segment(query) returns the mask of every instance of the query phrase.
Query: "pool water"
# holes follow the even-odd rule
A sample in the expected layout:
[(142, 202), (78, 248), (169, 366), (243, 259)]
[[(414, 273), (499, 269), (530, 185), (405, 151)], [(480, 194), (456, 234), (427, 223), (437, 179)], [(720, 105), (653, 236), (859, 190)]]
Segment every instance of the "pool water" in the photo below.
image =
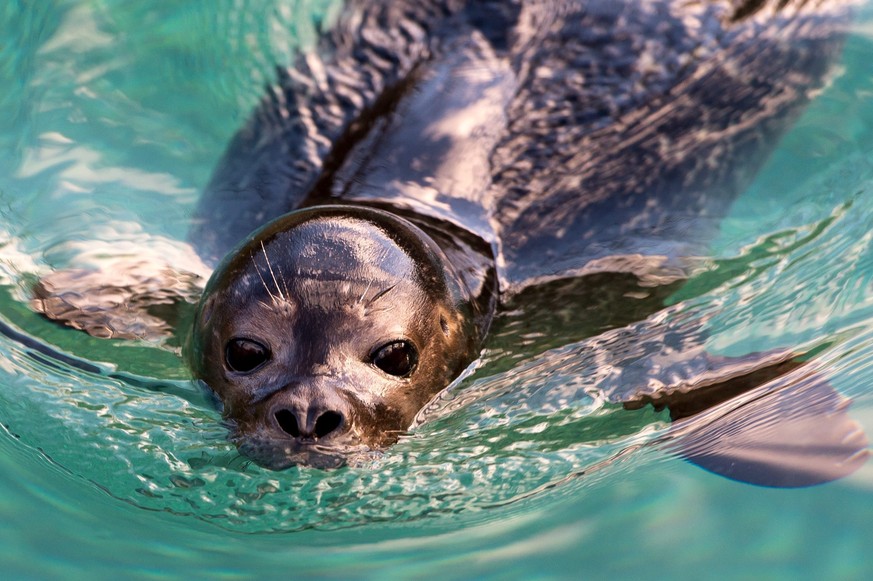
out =
[[(488, 351), (482, 368), (443, 397), (422, 425), (395, 447), (339, 470), (264, 471), (235, 452), (212, 400), (191, 382), (173, 342), (104, 341), (49, 323), (28, 308), (28, 292), (39, 274), (67, 264), (81, 243), (104, 242), (106, 248), (143, 248), (185, 239), (188, 217), (221, 152), (257, 102), (277, 63), (286, 63), (339, 8), (326, 0), (164, 0), (133, 4), (119, 0), (62, 0), (35, 3), (4, 2), (0, 8), (0, 295), (0, 320), (10, 331), (0, 335), (0, 559), (5, 578), (115, 578), (122, 569), (130, 578), (499, 578), (552, 579), (581, 577), (859, 579), (873, 575), (873, 462), (838, 482), (799, 490), (759, 488), (715, 476), (649, 445), (668, 428), (667, 416), (648, 409), (630, 412), (593, 396), (595, 361), (584, 356), (584, 343), (561, 350), (520, 352), (509, 359)], [(711, 266), (671, 299), (674, 303), (708, 315), (709, 349), (726, 355), (827, 343), (816, 362), (839, 392), (853, 401), (850, 414), (873, 435), (873, 58), (873, 5), (861, 7), (836, 76), (786, 137), (748, 191), (737, 202), (713, 244)], [(47, 345), (73, 359), (67, 363), (42, 356), (34, 345)]]

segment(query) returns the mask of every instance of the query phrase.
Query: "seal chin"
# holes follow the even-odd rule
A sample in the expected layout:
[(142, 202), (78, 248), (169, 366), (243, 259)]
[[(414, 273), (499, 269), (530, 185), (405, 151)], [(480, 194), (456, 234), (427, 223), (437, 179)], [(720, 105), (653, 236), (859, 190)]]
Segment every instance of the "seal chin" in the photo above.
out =
[(267, 469), (279, 471), (295, 466), (306, 466), (321, 469), (335, 469), (346, 465), (351, 457), (369, 450), (363, 446), (349, 446), (323, 445), (316, 442), (302, 442), (294, 440), (282, 440), (252, 437), (243, 437), (236, 440), (238, 451), (259, 465)]

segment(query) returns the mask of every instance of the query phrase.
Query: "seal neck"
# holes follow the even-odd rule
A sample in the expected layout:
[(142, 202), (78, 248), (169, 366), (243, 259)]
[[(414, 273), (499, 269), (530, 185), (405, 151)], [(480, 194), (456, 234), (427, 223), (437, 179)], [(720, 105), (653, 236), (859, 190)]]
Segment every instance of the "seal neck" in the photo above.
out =
[(420, 229), (434, 244), (440, 250), (447, 273), (454, 279), (457, 289), (455, 298), (458, 303), (469, 305), (469, 314), (475, 330), (476, 342), (480, 348), (488, 332), (496, 310), (499, 294), (499, 285), (493, 247), (483, 239), (450, 223), (418, 216), (408, 216), (407, 219)]

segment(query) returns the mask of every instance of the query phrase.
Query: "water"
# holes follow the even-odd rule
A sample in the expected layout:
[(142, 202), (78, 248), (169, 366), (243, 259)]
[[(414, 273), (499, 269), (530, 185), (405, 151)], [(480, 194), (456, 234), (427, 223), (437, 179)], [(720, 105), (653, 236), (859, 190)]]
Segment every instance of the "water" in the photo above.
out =
[[(577, 347), (545, 353), (488, 353), (489, 363), (443, 399), (428, 421), (393, 449), (342, 470), (268, 472), (237, 455), (210, 400), (192, 385), (172, 343), (104, 341), (52, 325), (30, 311), (25, 297), (37, 274), (66, 264), (76, 252), (75, 241), (103, 240), (112, 248), (164, 244), (183, 238), (191, 209), (224, 146), (257, 101), (276, 63), (285, 63), (336, 7), (329, 2), (264, 0), (151, 2), (135, 8), (119, 0), (76, 0), (0, 6), (0, 208), (0, 311), (3, 321), (24, 334), (96, 367), (90, 371), (33, 357), (33, 347), (0, 335), (0, 559), (7, 578), (114, 577), (121, 568), (134, 577), (334, 577), (548, 578), (626, 576), (665, 577), (866, 578), (873, 570), (869, 541), (873, 532), (873, 464), (840, 482), (802, 490), (760, 489), (716, 477), (647, 445), (666, 429), (666, 417), (647, 409), (629, 413), (596, 397), (596, 365)], [(711, 314), (709, 350), (730, 355), (783, 346), (833, 344), (816, 359), (838, 390), (853, 400), (852, 415), (873, 435), (873, 250), (869, 225), (873, 216), (873, 62), (873, 7), (864, 7), (841, 64), (841, 73), (811, 106), (722, 226), (709, 268), (672, 299), (676, 304)]]

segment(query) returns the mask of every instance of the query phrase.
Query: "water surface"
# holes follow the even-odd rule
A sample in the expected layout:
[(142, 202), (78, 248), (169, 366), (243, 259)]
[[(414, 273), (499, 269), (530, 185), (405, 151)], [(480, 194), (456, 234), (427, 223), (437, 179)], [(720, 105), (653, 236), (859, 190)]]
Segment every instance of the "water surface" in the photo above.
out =
[[(650, 409), (628, 412), (597, 397), (597, 363), (577, 348), (504, 354), (491, 350), (477, 373), (445, 396), (423, 425), (390, 451), (332, 472), (296, 468), (279, 473), (263, 470), (236, 454), (211, 400), (192, 384), (173, 344), (98, 340), (45, 321), (27, 308), (27, 293), (38, 273), (70, 263), (81, 241), (101, 241), (117, 251), (183, 239), (191, 209), (223, 149), (271, 80), (275, 63), (286, 63), (336, 8), (331, 2), (257, 0), (126, 3), (119, 0), (76, 0), (0, 6), (0, 73), (5, 82), (0, 108), (0, 317), (12, 330), (94, 366), (87, 369), (34, 356), (33, 344), (0, 335), (0, 561), (10, 578), (109, 577), (121, 567), (143, 578), (193, 576), (285, 578), (298, 576), (441, 577), (553, 578), (623, 574), (668, 577), (864, 578), (873, 572), (869, 541), (873, 536), (873, 466), (837, 483), (801, 490), (773, 490), (738, 484), (702, 471), (649, 445), (667, 429), (667, 417)], [(842, 394), (854, 401), (851, 414), (873, 434), (873, 233), (873, 106), (873, 11), (863, 9), (837, 75), (814, 102), (722, 225), (708, 268), (672, 299), (677, 306), (708, 316), (709, 349), (724, 355), (828, 343), (816, 362)]]

